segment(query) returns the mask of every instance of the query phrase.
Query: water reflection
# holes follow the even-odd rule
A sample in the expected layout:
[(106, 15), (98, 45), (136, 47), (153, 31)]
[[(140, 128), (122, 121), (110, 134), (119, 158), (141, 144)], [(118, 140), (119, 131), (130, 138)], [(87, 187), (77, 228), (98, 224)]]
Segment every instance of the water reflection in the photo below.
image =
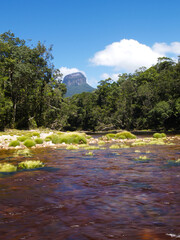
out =
[[(168, 161), (174, 158), (179, 152), (179, 144), (172, 146), (151, 146), (122, 149), (118, 149), (94, 150), (94, 156), (85, 156), (86, 151), (81, 149), (77, 151), (69, 151), (61, 149), (38, 149), (33, 152), (35, 158), (45, 162), (47, 166), (44, 170), (28, 171), (23, 171), (0, 178), (0, 232), (2, 240), (15, 240), (19, 239), (38, 240), (50, 239), (57, 240), (83, 240), (92, 239), (96, 240), (117, 239), (139, 240), (144, 239), (148, 240), (171, 239), (179, 234), (180, 211), (179, 210), (180, 195), (179, 188), (179, 165), (175, 164), (169, 164)], [(148, 156), (151, 161), (137, 161), (133, 160), (141, 153), (135, 153), (135, 149), (140, 150), (143, 154), (149, 151)], [(1, 155), (1, 161), (8, 157), (10, 162), (20, 161), (23, 157), (9, 158), (13, 151), (3, 151)]]

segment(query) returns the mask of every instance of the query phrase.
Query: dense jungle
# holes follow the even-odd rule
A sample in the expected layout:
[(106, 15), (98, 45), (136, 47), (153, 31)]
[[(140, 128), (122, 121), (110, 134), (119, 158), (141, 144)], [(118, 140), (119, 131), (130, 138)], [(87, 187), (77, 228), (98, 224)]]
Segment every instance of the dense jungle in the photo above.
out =
[(119, 74), (119, 78), (116, 82), (109, 79), (100, 81), (96, 90), (91, 93), (81, 93), (68, 98), (64, 97), (66, 90), (66, 85), (62, 83), (62, 75), (60, 71), (53, 66), (52, 47), (47, 48), (43, 43), (39, 42), (34, 47), (31, 43), (17, 37), (11, 31), (0, 34), (0, 131), (8, 128), (27, 129), (31, 129), (39, 127), (43, 127), (60, 130), (87, 130), (94, 131), (120, 129), (135, 130), (147, 129), (163, 131), (172, 130), (179, 130), (180, 122), (180, 62), (167, 57), (159, 58), (157, 64), (147, 69), (143, 67), (137, 70), (133, 73), (127, 73)]

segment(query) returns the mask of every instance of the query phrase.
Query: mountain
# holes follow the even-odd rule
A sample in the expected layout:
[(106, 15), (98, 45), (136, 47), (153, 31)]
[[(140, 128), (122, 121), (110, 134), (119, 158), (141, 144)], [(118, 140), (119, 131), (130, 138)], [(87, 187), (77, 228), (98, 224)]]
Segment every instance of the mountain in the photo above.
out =
[(78, 73), (73, 73), (65, 76), (63, 81), (64, 85), (65, 83), (67, 88), (67, 92), (65, 96), (65, 97), (69, 97), (75, 94), (78, 94), (84, 92), (91, 92), (95, 89), (89, 85), (86, 80), (86, 77), (80, 72), (76, 72)]

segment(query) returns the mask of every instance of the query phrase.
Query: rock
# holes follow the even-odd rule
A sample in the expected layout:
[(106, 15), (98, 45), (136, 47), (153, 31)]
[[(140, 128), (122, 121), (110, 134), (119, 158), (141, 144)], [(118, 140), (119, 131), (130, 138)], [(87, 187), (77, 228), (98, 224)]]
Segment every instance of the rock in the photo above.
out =
[(70, 86), (78, 86), (86, 83), (86, 77), (80, 72), (75, 73), (69, 74), (64, 77), (63, 83), (67, 85), (67, 87)]
[(83, 92), (91, 92), (95, 89), (89, 85), (86, 80), (86, 78), (81, 72), (77, 72), (65, 76), (63, 81), (64, 85), (65, 83), (67, 88), (67, 92), (65, 96), (65, 97), (69, 97), (75, 94), (79, 94)]

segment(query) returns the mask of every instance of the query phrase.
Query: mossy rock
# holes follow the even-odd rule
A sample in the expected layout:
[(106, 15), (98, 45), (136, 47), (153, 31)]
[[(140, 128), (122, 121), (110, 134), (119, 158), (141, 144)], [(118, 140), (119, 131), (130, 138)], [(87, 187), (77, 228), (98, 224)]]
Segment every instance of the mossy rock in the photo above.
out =
[(15, 141), (12, 141), (9, 143), (9, 147), (13, 147), (20, 146), (20, 142), (17, 140), (13, 140)]
[(28, 139), (23, 143), (26, 147), (30, 148), (34, 146), (36, 146), (36, 144), (33, 140), (29, 139)]
[(17, 171), (17, 167), (9, 163), (0, 163), (0, 172), (16, 172)]

